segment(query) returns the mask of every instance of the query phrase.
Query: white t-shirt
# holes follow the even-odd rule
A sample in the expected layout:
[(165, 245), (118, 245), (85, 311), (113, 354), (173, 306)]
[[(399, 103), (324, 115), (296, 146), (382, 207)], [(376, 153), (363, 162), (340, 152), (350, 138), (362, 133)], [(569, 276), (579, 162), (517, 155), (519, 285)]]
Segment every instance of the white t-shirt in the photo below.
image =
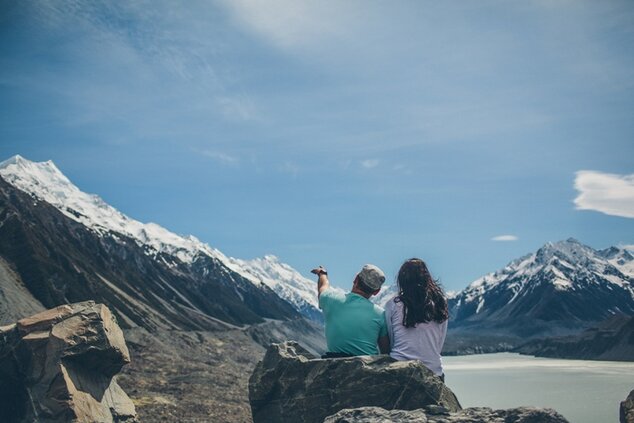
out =
[(418, 323), (415, 327), (409, 328), (403, 326), (403, 303), (399, 301), (395, 301), (396, 296), (388, 301), (385, 307), (385, 313), (390, 341), (391, 347), (390, 356), (397, 360), (418, 360), (440, 377), (443, 373), (441, 353), (447, 330), (447, 321), (439, 323), (433, 321), (426, 323)]

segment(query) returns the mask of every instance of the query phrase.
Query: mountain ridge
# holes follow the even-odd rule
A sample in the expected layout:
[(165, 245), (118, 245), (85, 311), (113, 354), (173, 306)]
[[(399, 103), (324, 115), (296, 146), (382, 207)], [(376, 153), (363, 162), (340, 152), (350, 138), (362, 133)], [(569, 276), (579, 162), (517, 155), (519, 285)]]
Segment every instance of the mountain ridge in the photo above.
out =
[(322, 322), (323, 318), (318, 307), (314, 283), (272, 255), (250, 260), (238, 259), (224, 255), (220, 250), (211, 247), (191, 235), (183, 236), (174, 233), (154, 223), (142, 223), (123, 214), (96, 195), (84, 193), (71, 182), (57, 167), (52, 161), (40, 162), (33, 162), (17, 155), (0, 163), (0, 176), (16, 188), (42, 201), (49, 203), (70, 219), (80, 223), (100, 236), (128, 237), (145, 250), (147, 255), (157, 260), (161, 260), (168, 266), (177, 266), (177, 261), (192, 265), (195, 261), (205, 257), (218, 261), (231, 270), (255, 285), (265, 284), (302, 314), (312, 320)]
[[(536, 251), (513, 260), (503, 268), (482, 276), (456, 294), (448, 295), (452, 330), (473, 328), (494, 333), (499, 332), (514, 336), (528, 336), (549, 335), (549, 325), (554, 335), (582, 329), (618, 313), (634, 314), (634, 256), (624, 248), (617, 247), (595, 250), (572, 238), (556, 242), (548, 242)], [(31, 197), (36, 207), (39, 200), (49, 205), (99, 238), (108, 239), (116, 244), (139, 248), (141, 254), (163, 266), (168, 273), (189, 273), (190, 284), (194, 285), (209, 278), (210, 269), (216, 269), (218, 280), (232, 280), (225, 288), (236, 291), (240, 301), (245, 293), (235, 286), (249, 282), (257, 289), (265, 286), (301, 314), (318, 323), (323, 323), (323, 317), (318, 307), (315, 284), (273, 255), (247, 260), (229, 257), (193, 236), (178, 235), (154, 223), (142, 223), (130, 218), (109, 205), (96, 195), (83, 193), (50, 161), (35, 163), (18, 155), (0, 163), (0, 175), (9, 185)], [(385, 287), (373, 300), (382, 305), (397, 293), (395, 285)], [(106, 277), (101, 283), (112, 284)]]
[(595, 250), (572, 238), (554, 243), (548, 242), (535, 252), (511, 261), (508, 265), (501, 269), (483, 276), (473, 282), (449, 302), (454, 328), (474, 328), (487, 329), (492, 332), (507, 329), (510, 333), (521, 336), (545, 335), (550, 331), (576, 331), (620, 313), (634, 315), (634, 257), (624, 248), (612, 247), (602, 250)]

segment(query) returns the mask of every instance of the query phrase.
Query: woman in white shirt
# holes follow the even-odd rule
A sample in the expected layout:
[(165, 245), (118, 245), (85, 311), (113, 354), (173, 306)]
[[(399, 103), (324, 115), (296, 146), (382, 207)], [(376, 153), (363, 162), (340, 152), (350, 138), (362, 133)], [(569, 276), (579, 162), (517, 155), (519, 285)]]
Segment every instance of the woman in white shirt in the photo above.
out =
[(390, 356), (397, 360), (418, 360), (444, 380), (441, 353), (447, 330), (448, 310), (447, 301), (441, 287), (432, 277), (426, 265), (421, 259), (413, 258), (405, 262), (400, 268), (397, 279), (399, 294), (387, 302), (385, 312), (391, 347)]

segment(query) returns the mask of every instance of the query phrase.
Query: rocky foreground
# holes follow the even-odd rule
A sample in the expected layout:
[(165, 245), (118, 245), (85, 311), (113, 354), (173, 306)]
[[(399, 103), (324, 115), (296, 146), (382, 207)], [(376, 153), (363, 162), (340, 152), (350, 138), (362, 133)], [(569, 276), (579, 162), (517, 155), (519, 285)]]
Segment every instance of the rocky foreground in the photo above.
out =
[(478, 407), (465, 409), (457, 412), (451, 413), (446, 410), (430, 407), (410, 411), (400, 410), (388, 410), (377, 407), (364, 407), (356, 409), (346, 409), (326, 418), (323, 423), (436, 423), (567, 423), (567, 420), (553, 410), (527, 407), (522, 407), (505, 410), (493, 410), (489, 408), (482, 408)]
[(353, 423), (412, 422), (427, 423), (567, 423), (566, 419), (554, 410), (525, 407), (502, 410), (493, 410), (489, 408), (462, 408), (453, 392), (436, 376), (419, 361), (396, 361), (387, 356), (369, 356), (335, 359), (320, 359), (312, 355), (294, 341), (271, 345), (262, 361), (258, 364), (249, 381), (249, 396), (254, 422)]
[(620, 423), (634, 423), (634, 389), (629, 394), (627, 398), (620, 404)]
[(440, 406), (449, 411), (459, 411), (461, 407), (455, 395), (445, 384), (419, 361), (396, 361), (385, 355), (360, 357), (347, 359), (318, 359), (297, 343), (293, 341), (271, 345), (263, 360), (259, 363), (249, 381), (249, 397), (255, 423), (294, 421), (308, 423), (320, 423), (328, 416), (342, 409), (366, 406), (377, 406), (385, 408), (410, 410), (429, 405)]
[[(480, 407), (463, 409), (453, 392), (436, 376), (419, 362), (396, 362), (385, 355), (323, 360), (293, 341), (272, 344), (253, 372), (247, 386), (246, 378), (265, 349), (253, 347), (255, 337), (264, 343), (287, 336), (297, 329), (273, 320), (260, 327), (234, 331), (149, 333), (144, 330), (128, 331), (126, 335), (136, 361), (130, 365), (130, 356), (123, 333), (107, 306), (89, 301), (54, 308), (0, 328), (0, 421), (10, 423), (41, 422), (45, 423), (78, 422), (244, 422), (367, 423), (391, 422), (470, 423), (566, 423), (566, 419), (553, 410), (525, 407), (501, 410)], [(634, 390), (621, 404), (621, 423), (634, 423)], [(117, 376), (130, 396), (117, 384)]]

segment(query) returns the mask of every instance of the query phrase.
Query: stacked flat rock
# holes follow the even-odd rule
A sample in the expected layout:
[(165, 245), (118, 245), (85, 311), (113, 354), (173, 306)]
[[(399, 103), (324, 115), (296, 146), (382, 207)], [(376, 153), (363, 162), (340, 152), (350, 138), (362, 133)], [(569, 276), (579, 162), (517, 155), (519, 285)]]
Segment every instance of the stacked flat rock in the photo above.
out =
[(458, 412), (461, 407), (455, 395), (443, 382), (419, 361), (396, 361), (385, 355), (332, 359), (320, 359), (315, 357), (297, 343), (292, 341), (270, 346), (264, 358), (256, 367), (249, 381), (249, 397), (254, 422), (290, 422), (321, 423), (327, 417), (343, 409), (367, 406), (374, 406), (386, 409), (414, 410), (427, 406), (438, 406), (447, 411)]
[(629, 394), (625, 401), (620, 403), (620, 423), (634, 423), (634, 389)]
[(0, 421), (7, 422), (137, 422), (134, 404), (117, 383), (114, 376), (131, 360), (122, 332), (107, 306), (89, 301), (54, 308), (21, 320), (15, 324), (0, 328)]
[(569, 423), (565, 418), (553, 410), (528, 407), (522, 407), (505, 410), (495, 410), (477, 407), (464, 409), (454, 413), (434, 407), (428, 407), (421, 409), (409, 411), (399, 410), (387, 410), (377, 407), (363, 407), (355, 409), (346, 409), (326, 418), (323, 423)]

